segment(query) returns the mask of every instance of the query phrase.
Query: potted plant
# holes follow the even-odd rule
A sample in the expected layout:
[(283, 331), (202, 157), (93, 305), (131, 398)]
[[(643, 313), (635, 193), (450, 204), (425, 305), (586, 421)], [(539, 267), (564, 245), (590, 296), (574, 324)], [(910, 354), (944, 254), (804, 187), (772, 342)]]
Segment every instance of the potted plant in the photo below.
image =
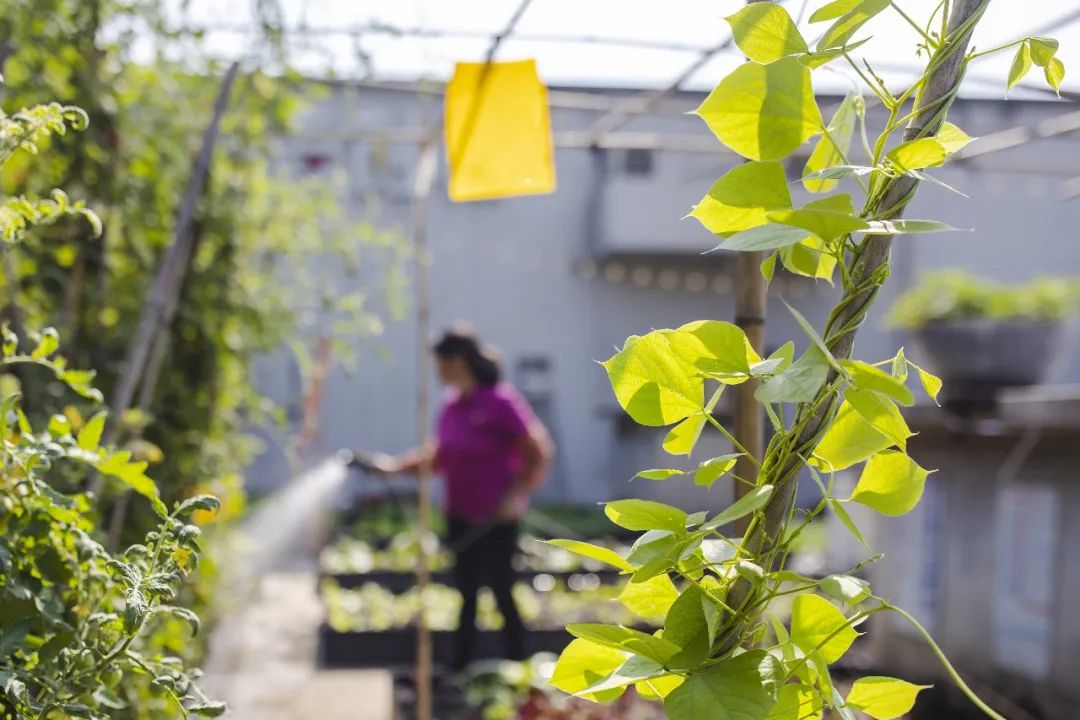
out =
[(1061, 348), (1062, 320), (1076, 309), (1080, 286), (1075, 280), (1043, 277), (1023, 284), (1005, 285), (977, 277), (964, 271), (952, 270), (930, 274), (900, 297), (889, 312), (890, 325), (912, 330), (933, 371), (939, 374), (953, 393), (991, 393), (998, 388), (1034, 385), (1043, 381)]

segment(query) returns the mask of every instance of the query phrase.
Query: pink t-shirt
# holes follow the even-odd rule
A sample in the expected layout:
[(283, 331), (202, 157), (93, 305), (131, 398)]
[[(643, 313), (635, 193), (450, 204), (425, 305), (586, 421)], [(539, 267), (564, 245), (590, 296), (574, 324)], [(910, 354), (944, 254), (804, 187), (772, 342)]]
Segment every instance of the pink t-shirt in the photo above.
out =
[(439, 417), (437, 429), (437, 466), (446, 483), (445, 510), (449, 516), (467, 521), (484, 522), (492, 518), (500, 501), (523, 464), (518, 443), (527, 433), (534, 416), (526, 400), (509, 384), (499, 384), (491, 387), (477, 387), (465, 396), (453, 390), (448, 394)]

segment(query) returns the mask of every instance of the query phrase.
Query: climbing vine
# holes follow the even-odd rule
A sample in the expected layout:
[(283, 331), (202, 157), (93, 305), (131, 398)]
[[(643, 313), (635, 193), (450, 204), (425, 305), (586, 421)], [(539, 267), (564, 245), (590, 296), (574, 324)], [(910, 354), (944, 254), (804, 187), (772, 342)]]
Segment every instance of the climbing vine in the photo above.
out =
[[(908, 426), (899, 407), (914, 404), (913, 379), (935, 401), (942, 383), (902, 354), (874, 364), (851, 358), (855, 337), (889, 272), (889, 248), (906, 234), (951, 231), (943, 222), (902, 217), (922, 182), (944, 185), (930, 174), (972, 139), (946, 119), (967, 66), (988, 54), (1018, 48), (1007, 86), (1011, 87), (1036, 64), (1056, 91), (1065, 75), (1053, 39), (1028, 38), (980, 53), (968, 45), (990, 0), (942, 0), (923, 25), (890, 0), (834, 0), (817, 9), (809, 19), (827, 28), (813, 49), (780, 4), (754, 2), (728, 18), (736, 45), (749, 59), (723, 79), (696, 112), (722, 143), (746, 159), (713, 185), (691, 214), (719, 238), (718, 250), (769, 252), (760, 272), (770, 281), (778, 263), (790, 272), (839, 284), (843, 292), (820, 333), (793, 308), (788, 308), (808, 339), (808, 348), (797, 358), (793, 341), (762, 359), (736, 325), (712, 319), (632, 337), (604, 364), (617, 400), (634, 422), (670, 429), (662, 445), (673, 456), (689, 455), (707, 424), (726, 437), (735, 451), (691, 468), (645, 469), (640, 476), (661, 482), (684, 476), (705, 487), (734, 472), (737, 459), (750, 455), (711, 413), (728, 387), (759, 378), (756, 396), (775, 430), (762, 457), (747, 457), (758, 472), (752, 477), (733, 476), (748, 492), (714, 517), (635, 498), (608, 503), (605, 514), (618, 526), (643, 533), (625, 555), (572, 540), (552, 543), (615, 566), (628, 575), (627, 606), (667, 611), (662, 631), (652, 634), (621, 625), (578, 624), (567, 627), (576, 638), (560, 657), (551, 683), (568, 692), (598, 701), (614, 699), (630, 686), (662, 701), (672, 720), (735, 716), (743, 720), (800, 720), (820, 717), (827, 708), (850, 720), (856, 710), (879, 720), (897, 718), (911, 710), (922, 687), (890, 677), (861, 677), (844, 697), (829, 675), (858, 635), (857, 626), (878, 613), (898, 613), (924, 636), (962, 691), (991, 718), (1000, 717), (970, 690), (915, 618), (876, 595), (858, 571), (877, 558), (872, 555), (850, 571), (818, 580), (785, 568), (793, 544), (810, 522), (827, 510), (835, 514), (863, 546), (866, 542), (845, 508), (854, 502), (895, 517), (917, 506), (929, 473), (907, 454)], [(888, 11), (915, 30), (926, 71), (896, 95), (866, 60), (855, 56), (864, 24)], [(873, 143), (867, 127), (867, 100), (853, 92), (825, 123), (813, 92), (813, 71), (832, 63), (850, 68), (888, 115)], [(818, 198), (794, 207), (783, 162), (815, 135), (818, 139), (798, 181)], [(795, 510), (795, 488), (805, 474), (821, 488), (821, 501), (808, 512)], [(833, 474), (861, 466), (860, 477), (851, 497), (834, 496)], [(775, 609), (782, 599), (791, 609), (788, 622)], [(738, 520), (748, 523), (741, 538), (729, 531)], [(837, 192), (842, 182), (853, 192)]]

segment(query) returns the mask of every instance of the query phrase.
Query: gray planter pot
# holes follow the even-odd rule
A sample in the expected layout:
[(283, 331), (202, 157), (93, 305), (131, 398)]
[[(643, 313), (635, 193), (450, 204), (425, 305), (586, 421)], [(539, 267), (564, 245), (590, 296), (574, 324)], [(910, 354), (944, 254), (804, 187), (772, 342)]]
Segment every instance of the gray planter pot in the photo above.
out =
[(1061, 347), (1061, 323), (1052, 321), (988, 320), (985, 319), (929, 323), (914, 333), (925, 354), (930, 369), (941, 377), (946, 385), (977, 387), (1010, 387), (1034, 385), (1043, 381)]

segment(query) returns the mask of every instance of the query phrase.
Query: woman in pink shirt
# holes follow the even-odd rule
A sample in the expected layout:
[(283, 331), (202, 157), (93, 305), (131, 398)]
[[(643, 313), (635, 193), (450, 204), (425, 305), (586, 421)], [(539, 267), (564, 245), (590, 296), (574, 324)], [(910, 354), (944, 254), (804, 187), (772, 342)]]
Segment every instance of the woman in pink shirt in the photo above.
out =
[(458, 327), (447, 331), (433, 347), (440, 379), (449, 387), (438, 420), (433, 446), (407, 454), (390, 464), (390, 472), (415, 473), (423, 463), (431, 463), (444, 480), (448, 541), (455, 554), (454, 581), (463, 598), (456, 641), (455, 669), (463, 668), (473, 657), (477, 592), (482, 585), (490, 586), (503, 619), (507, 656), (518, 660), (524, 656), (524, 627), (512, 595), (514, 576), (512, 560), (517, 548), (518, 526), (531, 494), (544, 480), (554, 451), (547, 430), (535, 417), (526, 400), (511, 385), (500, 381), (500, 368), (494, 353), (483, 348), (470, 330)]

